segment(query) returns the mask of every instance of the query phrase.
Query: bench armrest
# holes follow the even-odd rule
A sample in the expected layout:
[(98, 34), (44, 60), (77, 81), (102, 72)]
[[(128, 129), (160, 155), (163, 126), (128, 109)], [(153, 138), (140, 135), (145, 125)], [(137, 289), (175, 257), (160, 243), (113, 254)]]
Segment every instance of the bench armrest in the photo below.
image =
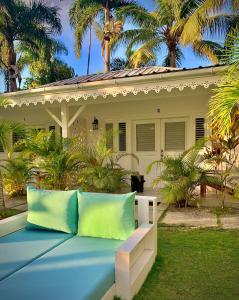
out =
[(139, 290), (147, 276), (155, 260), (157, 247), (156, 248), (157, 238), (157, 230), (156, 225), (150, 224), (142, 224), (126, 241), (116, 252), (115, 268), (116, 286), (116, 295), (120, 297), (123, 300), (131, 300), (133, 297)]
[(1, 237), (16, 231), (25, 227), (27, 218), (27, 212), (24, 212), (17, 215), (6, 218), (7, 219), (0, 220), (0, 237)]

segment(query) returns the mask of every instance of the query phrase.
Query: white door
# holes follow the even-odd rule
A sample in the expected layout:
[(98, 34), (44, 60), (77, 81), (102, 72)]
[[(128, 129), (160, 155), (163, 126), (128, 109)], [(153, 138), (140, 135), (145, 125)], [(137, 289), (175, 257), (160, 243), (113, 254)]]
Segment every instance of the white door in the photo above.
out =
[(170, 118), (166, 119), (162, 119), (161, 122), (161, 146), (160, 153), (162, 158), (162, 155), (172, 156), (176, 156), (180, 154), (187, 149), (187, 143), (188, 145), (187, 136), (187, 127), (188, 119), (186, 118)]
[(161, 172), (161, 167), (155, 166), (149, 174), (146, 173), (146, 170), (149, 164), (150, 164), (154, 161), (161, 159), (163, 155), (174, 156), (181, 154), (187, 147), (187, 118), (168, 118), (166, 119), (159, 119), (149, 120), (135, 121), (133, 127), (133, 135), (134, 139), (133, 148), (133, 152), (138, 156), (139, 160), (139, 164), (134, 163), (134, 170), (136, 170), (141, 174), (145, 176), (145, 187), (152, 188), (152, 182)]
[(145, 184), (145, 188), (152, 186), (152, 180), (156, 177), (157, 171), (155, 167), (148, 175), (146, 171), (149, 164), (154, 161), (159, 159), (160, 151), (160, 139), (157, 137), (160, 132), (160, 120), (153, 120), (149, 120), (135, 121), (133, 125), (133, 136), (134, 140), (133, 147), (133, 151), (139, 159), (139, 164), (134, 163), (134, 170), (137, 170), (140, 174), (144, 175), (146, 181)]

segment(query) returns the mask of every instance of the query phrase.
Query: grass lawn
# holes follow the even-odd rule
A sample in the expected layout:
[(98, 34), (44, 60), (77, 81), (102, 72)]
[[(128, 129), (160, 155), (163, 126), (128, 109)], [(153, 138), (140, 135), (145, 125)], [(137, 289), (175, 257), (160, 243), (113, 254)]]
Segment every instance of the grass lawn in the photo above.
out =
[(158, 234), (158, 256), (155, 264), (152, 270), (139, 293), (134, 299), (164, 300), (168, 299), (173, 300), (187, 299), (194, 300), (217, 300), (221, 299), (224, 300), (239, 299), (239, 230), (201, 229), (190, 229), (182, 227), (159, 227)]

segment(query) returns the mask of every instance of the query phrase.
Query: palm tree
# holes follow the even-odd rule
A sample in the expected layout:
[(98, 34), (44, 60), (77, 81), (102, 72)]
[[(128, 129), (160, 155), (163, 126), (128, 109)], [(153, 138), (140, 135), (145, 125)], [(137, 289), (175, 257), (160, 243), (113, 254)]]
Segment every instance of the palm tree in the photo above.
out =
[[(157, 59), (158, 52), (162, 50), (162, 46), (166, 46), (167, 53), (162, 64), (165, 66), (175, 67), (180, 66), (183, 56), (181, 49), (182, 46), (191, 46), (196, 55), (209, 58), (214, 63), (218, 63), (218, 55), (222, 49), (220, 45), (212, 41), (203, 39), (203, 34), (210, 33), (210, 34), (222, 32), (223, 35), (234, 27), (238, 25), (239, 18), (235, 11), (233, 11), (225, 17), (221, 14), (214, 16), (214, 13), (225, 6), (225, 0), (201, 0), (197, 1), (183, 0), (157, 0), (157, 7), (155, 11), (148, 14), (140, 28), (127, 30), (123, 32), (119, 38), (120, 42), (127, 47), (126, 53), (135, 50), (131, 57), (131, 60), (136, 68), (142, 61), (146, 62), (153, 59)], [(219, 23), (223, 26), (219, 29)], [(190, 33), (194, 30), (194, 34)]]
[(49, 83), (69, 78), (74, 77), (74, 70), (56, 56), (63, 53), (67, 56), (68, 52), (64, 44), (53, 38), (48, 42), (48, 45), (42, 44), (38, 44), (38, 49), (26, 47), (26, 45), (21, 45), (16, 48), (19, 57), (17, 61), (18, 68), (21, 72), (28, 65), (32, 78), (28, 78), (27, 82), (25, 82), (25, 86), (31, 87)]
[(69, 12), (70, 23), (74, 27), (75, 31), (75, 44), (77, 56), (80, 57), (83, 39), (85, 34), (96, 20), (103, 20), (103, 24), (104, 32), (102, 40), (102, 46), (104, 58), (104, 66), (105, 72), (110, 71), (111, 40), (115, 35), (122, 31), (122, 21), (115, 16), (119, 14), (126, 19), (127, 18), (131, 18), (131, 20), (138, 20), (142, 19), (142, 15), (146, 14), (146, 10), (138, 5), (132, 0), (75, 0), (73, 5)]
[(238, 73), (239, 61), (239, 35), (237, 36), (233, 35), (232, 38), (233, 42), (230, 41), (228, 46), (224, 53), (224, 58), (223, 56), (222, 61), (230, 64), (225, 77), (222, 83), (218, 84), (214, 94), (209, 103), (209, 117), (211, 117), (211, 125), (213, 129), (218, 135), (223, 136), (225, 135), (230, 136), (234, 135), (239, 129), (239, 77)]
[(6, 57), (7, 58), (6, 65), (9, 75), (9, 79), (10, 91), (16, 91), (17, 89), (16, 77), (19, 76), (19, 71), (16, 62), (17, 59), (16, 54), (16, 43), (26, 45), (31, 48), (37, 48), (37, 42), (46, 43), (49, 41), (51, 33), (61, 33), (61, 23), (58, 14), (58, 9), (55, 7), (49, 7), (41, 1), (34, 0), (28, 3), (21, 0), (0, 0), (0, 37), (5, 41), (7, 50)]

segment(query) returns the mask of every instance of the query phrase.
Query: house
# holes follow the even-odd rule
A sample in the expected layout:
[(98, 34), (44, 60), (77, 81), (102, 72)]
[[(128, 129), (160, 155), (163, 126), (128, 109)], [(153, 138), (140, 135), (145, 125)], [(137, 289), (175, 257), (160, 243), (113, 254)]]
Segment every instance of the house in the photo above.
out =
[[(180, 153), (194, 144), (196, 140), (206, 135), (208, 131), (207, 122), (208, 103), (216, 84), (220, 81), (225, 67), (221, 66), (203, 67), (191, 69), (182, 69), (159, 67), (155, 66), (136, 69), (115, 71), (108, 73), (82, 76), (49, 84), (32, 90), (25, 90), (13, 93), (1, 94), (0, 99), (4, 98), (12, 101), (11, 105), (1, 109), (1, 118), (23, 122), (33, 127), (48, 130), (55, 130), (64, 137), (80, 136), (83, 143), (94, 144), (98, 136), (107, 130), (112, 129), (118, 131), (108, 145), (116, 151), (134, 153), (139, 157), (139, 165), (130, 157), (125, 158), (122, 165), (129, 169), (137, 170), (146, 177), (146, 187), (150, 187), (152, 179), (161, 171), (156, 169), (148, 175), (144, 174), (148, 164), (164, 155), (174, 155)], [(17, 140), (17, 136), (13, 136), (13, 140)]]

